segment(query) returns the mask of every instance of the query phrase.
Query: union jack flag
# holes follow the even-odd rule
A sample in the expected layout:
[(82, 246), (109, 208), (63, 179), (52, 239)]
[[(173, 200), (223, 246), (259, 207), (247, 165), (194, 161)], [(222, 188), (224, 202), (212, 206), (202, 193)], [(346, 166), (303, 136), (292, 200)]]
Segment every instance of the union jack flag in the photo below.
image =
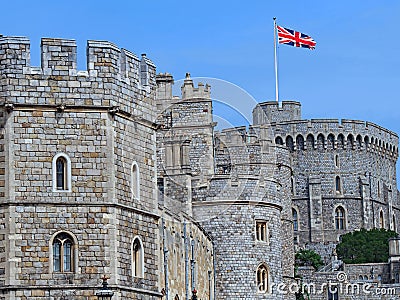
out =
[(307, 35), (294, 30), (285, 28), (278, 25), (277, 24), (278, 36), (278, 40), (280, 44), (286, 44), (291, 46), (308, 48), (313, 50), (314, 48), (315, 50), (316, 43), (311, 37)]

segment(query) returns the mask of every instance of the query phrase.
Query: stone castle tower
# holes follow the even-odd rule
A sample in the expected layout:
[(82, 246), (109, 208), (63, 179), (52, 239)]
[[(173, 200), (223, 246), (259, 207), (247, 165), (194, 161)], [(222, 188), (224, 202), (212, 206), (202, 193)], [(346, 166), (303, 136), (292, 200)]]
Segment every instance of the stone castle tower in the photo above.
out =
[[(212, 291), (214, 274), (212, 241), (202, 228), (186, 215), (170, 212), (167, 207), (159, 207), (158, 202), (156, 161), (156, 77), (154, 64), (144, 55), (140, 58), (126, 50), (117, 48), (112, 42), (88, 41), (87, 48), (88, 58), (87, 71), (76, 71), (76, 41), (59, 39), (41, 39), (41, 67), (31, 67), (30, 62), (30, 44), (28, 39), (17, 37), (0, 37), (0, 114), (1, 118), (0, 161), (0, 214), (1, 218), (0, 263), (0, 299), (93, 299), (104, 275), (109, 276), (108, 285), (114, 292), (114, 299), (154, 299), (182, 297), (197, 288), (201, 297), (209, 297)], [(184, 271), (197, 262), (197, 267), (189, 272)]]
[(352, 120), (316, 119), (302, 121), (300, 102), (285, 102), (280, 106), (273, 102), (258, 104), (253, 113), (254, 124), (261, 124), (271, 121), (276, 146), (290, 150), (292, 173), (291, 185), (293, 218), (295, 224), (295, 244), (317, 250), (324, 258), (328, 260), (341, 234), (360, 229), (383, 228), (397, 231), (400, 214), (396, 175), (396, 164), (398, 156), (398, 138), (397, 134), (372, 123)]
[[(316, 249), (327, 261), (341, 234), (362, 228), (384, 227), (398, 231), (400, 212), (395, 169), (398, 153), (398, 138), (396, 134), (371, 123), (345, 120), (301, 120), (300, 102), (262, 102), (254, 109), (252, 126), (231, 128), (216, 132), (212, 112), (211, 86), (200, 83), (196, 86), (188, 73), (183, 83), (180, 97), (172, 95), (173, 77), (169, 74), (156, 74), (155, 65), (144, 55), (139, 57), (106, 41), (87, 41), (87, 71), (77, 71), (75, 41), (62, 39), (41, 39), (41, 67), (30, 66), (30, 44), (27, 38), (0, 36), (0, 299), (95, 299), (103, 276), (107, 276), (109, 287), (114, 293), (113, 299), (190, 299), (196, 292), (199, 299), (294, 299), (294, 295), (281, 293), (275, 288), (281, 283), (288, 285), (294, 282), (294, 251), (298, 247)], [(393, 261), (398, 261), (397, 243), (392, 242)]]

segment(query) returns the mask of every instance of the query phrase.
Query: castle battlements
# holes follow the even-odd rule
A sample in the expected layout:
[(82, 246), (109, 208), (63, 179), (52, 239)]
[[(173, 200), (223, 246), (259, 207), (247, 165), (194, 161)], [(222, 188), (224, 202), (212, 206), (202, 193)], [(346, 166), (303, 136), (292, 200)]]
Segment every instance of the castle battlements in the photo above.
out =
[(154, 122), (155, 118), (155, 76), (156, 72), (154, 63), (143, 54), (140, 59), (134, 54), (128, 50), (119, 48), (111, 42), (103, 41), (87, 41), (87, 71), (77, 71), (77, 48), (75, 40), (52, 38), (42, 38), (41, 43), (41, 66), (37, 67), (31, 66), (30, 59), (30, 40), (25, 37), (8, 37), (2, 36), (0, 40), (0, 71), (3, 79), (0, 83), (1, 102), (16, 105), (52, 105), (75, 106), (100, 106), (112, 108), (116, 111), (121, 111)]
[(373, 123), (359, 120), (337, 119), (321, 119), (301, 120), (300, 103), (292, 101), (283, 101), (280, 106), (276, 101), (259, 103), (253, 111), (254, 124), (270, 124), (274, 134), (276, 144), (285, 145), (291, 150), (304, 150), (317, 149), (319, 143), (325, 149), (330, 147), (334, 149), (340, 148), (359, 149), (365, 149), (376, 152), (380, 155), (391, 157), (396, 160), (398, 156), (398, 135), (391, 131)]
[(41, 38), (41, 67), (32, 67), (30, 64), (30, 42), (28, 38), (24, 37), (6, 37), (4, 36), (0, 38), (0, 59), (1, 69), (4, 73), (11, 74), (39, 74), (51, 76), (75, 76), (79, 75), (83, 76), (100, 77), (104, 76), (127, 81), (137, 84), (145, 86), (149, 85), (149, 68), (155, 69), (154, 63), (143, 54), (141, 59), (128, 50), (119, 48), (113, 43), (106, 41), (99, 41), (89, 40), (87, 43), (87, 73), (77, 71), (77, 48), (75, 40), (54, 38)]
[(260, 124), (264, 124), (268, 122), (280, 122), (296, 120), (301, 120), (301, 106), (300, 102), (294, 101), (284, 101), (280, 102), (272, 101), (260, 103), (253, 109), (253, 122), (255, 125)]
[(275, 143), (288, 146), (290, 150), (304, 150), (317, 149), (319, 144), (325, 149), (329, 148), (336, 149), (340, 148), (347, 149), (365, 149), (376, 152), (381, 155), (386, 155), (391, 157), (396, 160), (398, 156), (398, 135), (373, 123), (355, 120), (347, 120), (327, 119), (312, 119), (310, 120), (293, 121), (277, 123), (271, 123), (271, 127), (275, 133)]
[(182, 100), (191, 99), (196, 99), (197, 102), (200, 99), (205, 99), (210, 100), (211, 98), (210, 94), (211, 88), (210, 90), (210, 85), (206, 84), (204, 87), (204, 84), (200, 82), (198, 84), (198, 88), (194, 87), (193, 81), (190, 77), (190, 73), (186, 73), (186, 77), (183, 84), (181, 88), (182, 96)]

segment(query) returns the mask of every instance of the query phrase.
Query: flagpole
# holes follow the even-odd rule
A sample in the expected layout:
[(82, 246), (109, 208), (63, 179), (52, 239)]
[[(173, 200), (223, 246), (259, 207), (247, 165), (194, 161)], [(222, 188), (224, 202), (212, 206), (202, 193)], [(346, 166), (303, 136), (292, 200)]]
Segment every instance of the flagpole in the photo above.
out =
[(277, 28), (276, 21), (276, 17), (273, 18), (274, 22), (274, 57), (275, 75), (275, 84), (276, 98), (276, 102), (279, 103), (279, 98), (278, 81), (278, 71), (277, 52), (277, 40), (276, 35)]

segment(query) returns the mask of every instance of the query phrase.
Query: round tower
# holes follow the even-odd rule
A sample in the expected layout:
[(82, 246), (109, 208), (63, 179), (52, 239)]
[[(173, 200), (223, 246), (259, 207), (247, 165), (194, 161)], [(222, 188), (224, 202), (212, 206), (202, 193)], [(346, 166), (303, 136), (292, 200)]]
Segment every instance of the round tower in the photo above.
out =
[[(302, 120), (297, 108), (293, 106), (293, 102), (283, 102), (281, 109), (275, 103), (267, 102), (259, 104), (254, 111), (255, 115), (259, 115), (263, 112), (274, 120), (271, 124), (275, 144), (289, 151), (292, 169), (293, 204), (294, 238), (297, 246), (312, 248), (319, 252), (325, 260), (329, 261), (332, 251), (342, 234), (359, 229), (384, 228), (398, 231), (400, 213), (397, 193), (396, 172), (396, 163), (398, 155), (398, 135), (373, 123), (353, 120), (320, 119)], [(293, 108), (293, 113), (288, 113), (288, 105)]]
[[(290, 168), (287, 158), (286, 149), (279, 149), (280, 155), (278, 162), (277, 157), (277, 148), (271, 140), (271, 130), (269, 126), (251, 127), (247, 130), (243, 127), (227, 129), (215, 134), (215, 174), (209, 183), (209, 187), (196, 187), (193, 193), (193, 212), (194, 216), (210, 234), (213, 238), (215, 243), (216, 279), (216, 298), (221, 299), (291, 299), (292, 295), (285, 295), (278, 290), (277, 286), (282, 283), (286, 283), (286, 278), (291, 277), (293, 273), (290, 269), (293, 264), (293, 248), (290, 244), (292, 239), (284, 232), (287, 227), (291, 228), (290, 219), (286, 218), (287, 212), (287, 204), (290, 200), (285, 186), (289, 182)], [(283, 240), (289, 238), (288, 242)]]

